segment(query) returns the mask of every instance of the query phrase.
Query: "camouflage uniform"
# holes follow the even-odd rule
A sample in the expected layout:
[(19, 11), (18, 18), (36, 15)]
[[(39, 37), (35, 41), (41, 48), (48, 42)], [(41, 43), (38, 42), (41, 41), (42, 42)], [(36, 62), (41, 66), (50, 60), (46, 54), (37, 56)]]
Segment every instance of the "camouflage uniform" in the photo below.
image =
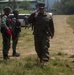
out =
[[(12, 46), (13, 52), (13, 56), (19, 56), (21, 54), (17, 53), (16, 52), (16, 48), (18, 41), (19, 35), (21, 31), (21, 24), (19, 20), (18, 21), (18, 17), (17, 12), (19, 11), (15, 10), (14, 9), (13, 14), (15, 14), (13, 18), (12, 19)], [(17, 14), (17, 18), (16, 16)]]
[[(5, 8), (4, 9), (4, 15), (2, 15), (2, 17), (1, 21), (2, 19), (1, 24), (1, 30), (3, 41), (3, 57), (5, 60), (9, 59), (8, 55), (9, 47), (10, 49), (10, 44), (11, 32), (11, 27), (9, 15), (10, 11), (10, 9), (11, 8), (7, 7)], [(6, 14), (7, 13), (9, 14)]]
[(39, 58), (40, 58), (40, 62), (42, 62), (46, 57), (47, 60), (46, 61), (50, 60), (49, 59), (49, 53), (48, 49), (50, 46), (50, 41), (49, 37), (51, 36), (52, 38), (54, 35), (54, 26), (53, 21), (51, 15), (45, 12), (43, 14), (39, 13), (38, 12), (36, 16), (36, 13), (31, 14), (31, 16), (29, 18), (29, 22), (32, 23), (33, 23), (34, 29), (34, 33), (33, 31), (35, 44), (35, 49)]

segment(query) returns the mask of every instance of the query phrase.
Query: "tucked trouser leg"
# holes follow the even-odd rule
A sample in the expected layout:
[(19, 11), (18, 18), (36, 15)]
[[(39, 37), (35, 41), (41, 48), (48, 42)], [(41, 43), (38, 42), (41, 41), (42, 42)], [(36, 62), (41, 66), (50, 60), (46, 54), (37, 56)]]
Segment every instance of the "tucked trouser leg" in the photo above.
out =
[(13, 54), (11, 55), (18, 57), (20, 56), (20, 54), (16, 52), (16, 47), (18, 42), (19, 34), (19, 32), (16, 36), (16, 39), (15, 37), (14, 39), (12, 35), (12, 43)]
[(12, 38), (12, 44), (13, 54), (16, 53), (16, 48), (18, 41), (18, 36), (20, 35), (17, 35), (16, 38)]

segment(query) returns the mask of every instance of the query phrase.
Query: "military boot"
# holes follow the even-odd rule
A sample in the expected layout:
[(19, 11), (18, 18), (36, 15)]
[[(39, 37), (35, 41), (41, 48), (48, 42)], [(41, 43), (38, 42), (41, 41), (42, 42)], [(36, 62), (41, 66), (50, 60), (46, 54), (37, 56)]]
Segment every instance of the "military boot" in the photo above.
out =
[(14, 52), (13, 52), (12, 56), (17, 57), (21, 56), (20, 55), (20, 53)]
[(3, 59), (6, 60), (10, 59), (8, 55), (3, 55)]

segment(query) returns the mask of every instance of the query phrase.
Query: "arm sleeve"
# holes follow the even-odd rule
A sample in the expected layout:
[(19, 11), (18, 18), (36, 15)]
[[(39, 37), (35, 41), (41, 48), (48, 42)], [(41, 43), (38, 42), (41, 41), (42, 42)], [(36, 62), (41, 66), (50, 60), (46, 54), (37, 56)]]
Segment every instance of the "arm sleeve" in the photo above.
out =
[(9, 28), (6, 24), (6, 22), (7, 16), (3, 16), (2, 18), (2, 22), (1, 27), (5, 28), (7, 31)]
[(35, 13), (33, 13), (29, 16), (28, 21), (29, 23), (33, 23), (35, 18)]
[(32, 30), (34, 30), (34, 26), (35, 20), (35, 13), (32, 13), (28, 19), (28, 21), (31, 25), (32, 26)]
[(21, 31), (21, 23), (18, 19), (19, 29), (20, 33)]
[(20, 24), (19, 28), (20, 26), (20, 33), (21, 31), (21, 22), (19, 20), (19, 26)]
[(49, 22), (50, 28), (52, 35), (51, 35), (53, 38), (54, 34), (54, 25), (52, 17), (51, 18)]

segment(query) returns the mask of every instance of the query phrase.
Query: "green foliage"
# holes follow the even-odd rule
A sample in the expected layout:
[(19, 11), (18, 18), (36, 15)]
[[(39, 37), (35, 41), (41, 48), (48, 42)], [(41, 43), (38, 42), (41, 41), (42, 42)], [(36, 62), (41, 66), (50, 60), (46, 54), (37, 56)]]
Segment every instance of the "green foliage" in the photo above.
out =
[(58, 1), (54, 3), (54, 8), (55, 6), (56, 11), (59, 11), (60, 9), (61, 13), (66, 14), (74, 14), (74, 0), (60, 0), (60, 2)]
[(30, 14), (34, 11), (27, 10), (19, 9), (19, 13), (22, 14)]
[(56, 11), (57, 13), (61, 13), (61, 8), (60, 10), (61, 6), (61, 3), (59, 1), (55, 1), (54, 5), (53, 6), (53, 7)]
[(30, 9), (31, 6), (29, 1), (23, 1), (25, 2), (21, 2), (20, 6), (26, 10)]
[(63, 13), (68, 14), (74, 14), (74, 9), (73, 11), (74, 7), (74, 0), (61, 0), (61, 4), (62, 8), (61, 6)]

